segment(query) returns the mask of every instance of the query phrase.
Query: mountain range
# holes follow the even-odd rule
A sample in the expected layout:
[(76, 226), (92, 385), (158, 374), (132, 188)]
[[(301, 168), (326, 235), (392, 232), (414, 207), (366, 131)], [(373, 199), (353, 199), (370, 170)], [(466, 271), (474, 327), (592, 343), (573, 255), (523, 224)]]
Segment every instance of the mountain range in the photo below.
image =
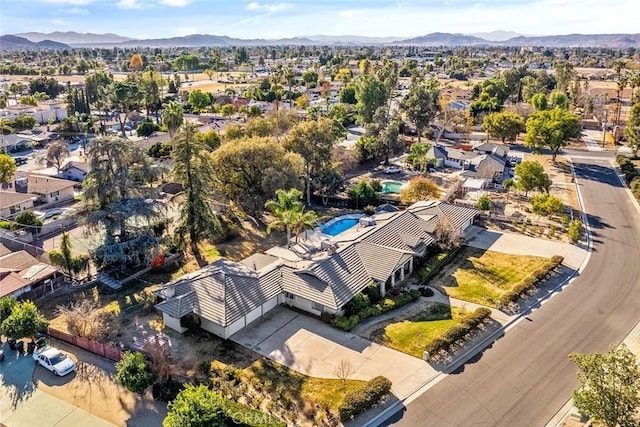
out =
[(434, 46), (533, 46), (556, 47), (592, 47), (617, 48), (640, 47), (640, 34), (581, 34), (534, 36), (527, 36), (507, 31), (496, 31), (489, 33), (470, 34), (452, 33), (433, 33), (413, 38), (389, 37), (371, 37), (347, 35), (343, 36), (333, 36), (321, 35), (275, 39), (243, 39), (217, 35), (199, 34), (168, 38), (146, 39), (133, 39), (110, 33), (102, 34), (67, 32), (42, 33), (33, 32), (2, 36), (0, 40), (0, 49), (26, 49), (41, 48), (62, 49), (72, 47), (181, 47), (226, 46), (281, 45), (317, 45), (321, 44), (338, 45), (352, 44), (357, 45), (377, 44)]

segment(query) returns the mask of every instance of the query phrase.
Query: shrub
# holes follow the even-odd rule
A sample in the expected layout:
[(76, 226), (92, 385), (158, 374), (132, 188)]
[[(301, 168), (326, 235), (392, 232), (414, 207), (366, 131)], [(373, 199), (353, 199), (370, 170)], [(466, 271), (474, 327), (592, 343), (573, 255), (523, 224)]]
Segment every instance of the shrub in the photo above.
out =
[(465, 337), (489, 318), (491, 314), (491, 310), (481, 307), (472, 312), (467, 314), (461, 319), (460, 323), (450, 327), (440, 336), (430, 342), (425, 349), (431, 354), (435, 354), (440, 351), (447, 351), (457, 342)]
[(138, 352), (131, 352), (127, 351), (116, 365), (116, 379), (127, 389), (136, 393), (143, 393), (147, 387), (155, 381), (156, 376), (152, 371), (143, 354)]
[(483, 211), (487, 211), (490, 210), (491, 204), (490, 198), (485, 194), (483, 194), (483, 195), (479, 197), (475, 206), (478, 210), (479, 209)]
[(154, 399), (167, 403), (174, 400), (179, 393), (184, 389), (184, 384), (174, 380), (167, 380), (169, 381), (154, 384), (152, 388), (152, 392)]
[(15, 217), (15, 221), (18, 228), (24, 228), (32, 232), (39, 232), (43, 224), (41, 220), (37, 218), (34, 212), (28, 211), (24, 211)]
[(572, 243), (578, 243), (582, 230), (582, 222), (577, 219), (570, 222), (568, 227), (567, 234), (567, 235)]
[(332, 325), (342, 330), (349, 331), (362, 320), (373, 316), (377, 316), (407, 304), (418, 299), (421, 295), (420, 291), (413, 289), (408, 292), (400, 294), (391, 298), (385, 298), (381, 303), (370, 306), (370, 305), (355, 313), (345, 316), (336, 316), (331, 322)]
[(382, 376), (377, 376), (366, 383), (365, 385), (346, 394), (338, 409), (341, 421), (346, 421), (352, 418), (371, 407), (387, 394), (389, 393), (392, 384), (390, 380)]
[(378, 285), (374, 283), (372, 283), (362, 292), (365, 292), (372, 304), (374, 304), (378, 303), (381, 299), (380, 289)]
[(203, 385), (196, 386), (188, 384), (177, 396), (176, 399), (169, 403), (167, 409), (167, 415), (163, 422), (163, 427), (182, 427), (213, 426), (224, 425), (226, 400), (218, 393), (213, 391)]
[(420, 287), (419, 290), (421, 296), (426, 297), (430, 297), (434, 295), (434, 291), (431, 288), (427, 287)]
[(549, 275), (549, 273), (559, 266), (564, 261), (564, 257), (557, 255), (555, 255), (548, 260), (545, 265), (532, 273), (529, 277), (525, 278), (522, 282), (517, 285), (510, 291), (503, 294), (497, 302), (497, 307), (505, 307), (512, 303), (517, 301), (521, 296), (534, 288)]
[(0, 221), (0, 228), (4, 229), (9, 230), (12, 228), (12, 224), (8, 221)]
[(616, 163), (620, 164), (619, 165), (625, 162), (630, 162), (630, 159), (626, 156), (622, 154), (618, 154), (616, 157)]
[(369, 297), (363, 292), (355, 295), (350, 302), (345, 305), (345, 311), (346, 315), (352, 315), (358, 313), (371, 305)]
[(422, 283), (426, 282), (445, 262), (454, 251), (447, 251), (436, 254), (427, 260), (423, 267), (418, 270), (418, 280)]

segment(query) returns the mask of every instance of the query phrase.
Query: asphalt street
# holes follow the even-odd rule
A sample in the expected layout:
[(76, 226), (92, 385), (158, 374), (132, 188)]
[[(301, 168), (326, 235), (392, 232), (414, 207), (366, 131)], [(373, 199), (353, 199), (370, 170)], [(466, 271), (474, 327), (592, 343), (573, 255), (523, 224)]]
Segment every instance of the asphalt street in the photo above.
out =
[(635, 207), (607, 160), (599, 160), (590, 153), (584, 153), (590, 158), (574, 158), (578, 181), (593, 234), (593, 252), (589, 263), (577, 279), (560, 293), (527, 316), (526, 321), (519, 322), (500, 339), (453, 374), (447, 376), (388, 420), (384, 425), (411, 426), (544, 426), (569, 399), (572, 391), (578, 384), (575, 365), (567, 358), (571, 352), (606, 352), (612, 343), (619, 343), (640, 319), (640, 284), (638, 279), (640, 275), (640, 225)]

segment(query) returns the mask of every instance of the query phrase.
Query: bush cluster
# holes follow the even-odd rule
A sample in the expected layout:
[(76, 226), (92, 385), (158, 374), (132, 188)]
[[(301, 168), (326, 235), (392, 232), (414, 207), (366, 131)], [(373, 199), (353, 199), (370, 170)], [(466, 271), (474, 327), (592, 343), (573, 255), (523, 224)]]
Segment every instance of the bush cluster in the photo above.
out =
[(392, 384), (390, 380), (382, 376), (377, 376), (366, 383), (365, 385), (346, 394), (338, 409), (341, 421), (346, 421), (368, 409), (381, 400), (390, 390)]
[(418, 299), (421, 295), (420, 291), (414, 289), (406, 293), (402, 293), (391, 298), (384, 298), (380, 303), (364, 306), (363, 301), (370, 301), (368, 296), (361, 297), (362, 294), (357, 294), (352, 302), (357, 299), (356, 305), (361, 308), (357, 311), (348, 312), (346, 316), (337, 316), (331, 321), (332, 325), (342, 330), (349, 331), (361, 321), (370, 317), (377, 316), (407, 304)]
[(630, 158), (623, 155), (617, 155), (616, 160), (624, 176), (627, 183), (629, 184), (633, 182), (636, 178), (640, 177), (640, 173), (636, 169)]
[(561, 256), (556, 255), (546, 262), (544, 266), (533, 272), (533, 274), (526, 278), (519, 284), (514, 287), (511, 291), (507, 292), (501, 296), (497, 303), (497, 307), (506, 307), (511, 303), (515, 302), (524, 294), (536, 286), (548, 276), (550, 272), (557, 268), (565, 259)]
[(441, 336), (435, 339), (428, 344), (425, 349), (427, 351), (431, 354), (435, 354), (440, 351), (447, 351), (457, 342), (462, 339), (474, 330), (491, 316), (491, 311), (486, 308), (482, 307), (477, 309), (473, 312), (466, 315), (462, 318), (460, 323), (452, 326), (445, 331)]
[(445, 262), (458, 248), (454, 248), (454, 249), (436, 254), (431, 257), (419, 268), (418, 273), (418, 279), (421, 284), (424, 284)]

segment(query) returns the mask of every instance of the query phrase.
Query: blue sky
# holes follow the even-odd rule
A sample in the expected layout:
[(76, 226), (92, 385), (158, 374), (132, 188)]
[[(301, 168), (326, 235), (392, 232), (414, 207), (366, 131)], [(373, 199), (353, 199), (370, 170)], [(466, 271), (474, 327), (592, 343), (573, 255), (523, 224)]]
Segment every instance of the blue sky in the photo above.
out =
[(336, 35), (389, 36), (411, 37), (440, 31), (466, 33), (485, 32), (501, 29), (527, 34), (614, 33), (639, 33), (640, 0), (417, 0), (395, 1), (369, 0), (301, 0), (266, 1), (218, 0), (0, 0), (0, 33), (71, 31), (101, 33), (110, 32), (134, 38), (169, 37), (200, 33), (246, 38), (275, 38), (321, 34)]

